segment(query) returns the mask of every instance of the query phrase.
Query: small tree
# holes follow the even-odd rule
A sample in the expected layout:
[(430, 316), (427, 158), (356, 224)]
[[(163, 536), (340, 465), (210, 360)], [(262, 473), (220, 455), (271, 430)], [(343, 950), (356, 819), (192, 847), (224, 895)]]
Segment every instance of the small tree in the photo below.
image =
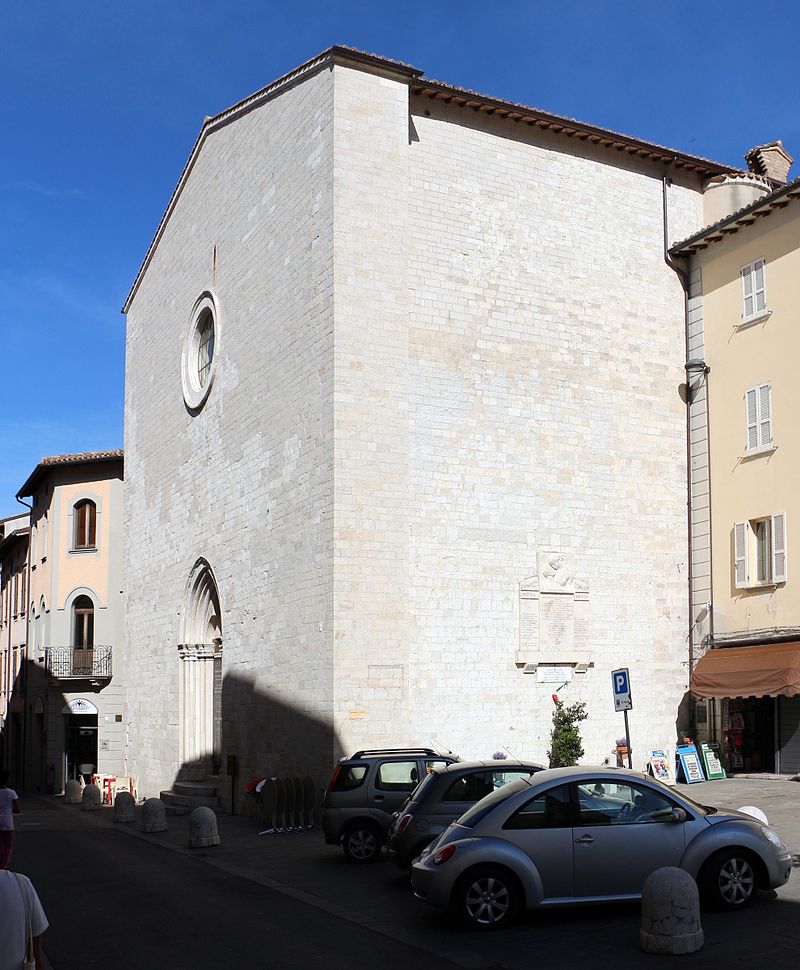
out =
[(563, 702), (553, 695), (555, 706), (553, 718), (553, 726), (550, 739), (550, 748), (548, 752), (549, 764), (551, 768), (576, 765), (584, 753), (578, 724), (587, 718), (585, 702), (578, 702), (566, 707)]

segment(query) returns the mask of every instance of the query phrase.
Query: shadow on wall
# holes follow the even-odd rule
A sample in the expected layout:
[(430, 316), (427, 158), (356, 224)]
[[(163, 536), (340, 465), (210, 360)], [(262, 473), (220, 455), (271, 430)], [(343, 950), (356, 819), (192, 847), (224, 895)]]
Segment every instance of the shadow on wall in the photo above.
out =
[(60, 711), (66, 702), (65, 695), (48, 684), (47, 674), (42, 664), (26, 659), (21, 665), (15, 680), (4, 717), (0, 721), (0, 767), (10, 771), (12, 786), (29, 791), (53, 791), (54, 769), (47, 761), (48, 729), (53, 730), (55, 725), (48, 724), (48, 710), (55, 708)]
[(681, 739), (688, 736), (694, 737), (694, 699), (692, 693), (688, 691), (683, 696), (678, 707), (675, 724), (676, 734), (677, 739)]
[[(341, 744), (333, 728), (331, 715), (324, 717), (301, 709), (256, 686), (255, 679), (227, 673), (222, 680), (219, 715), (220, 738), (219, 763), (219, 794), (221, 807), (226, 811), (241, 812), (246, 782), (257, 777), (303, 778), (307, 775), (312, 779), (317, 796), (316, 815), (319, 809), (320, 792), (328, 782), (336, 761), (342, 756)], [(184, 770), (192, 766), (184, 764), (175, 779), (182, 779)], [(231, 757), (235, 759), (235, 774), (229, 774)]]

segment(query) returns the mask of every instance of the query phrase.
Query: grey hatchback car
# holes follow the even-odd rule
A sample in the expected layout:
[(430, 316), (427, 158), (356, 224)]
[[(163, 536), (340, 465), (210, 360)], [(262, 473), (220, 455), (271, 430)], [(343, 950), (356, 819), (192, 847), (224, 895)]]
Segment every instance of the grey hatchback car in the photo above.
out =
[(443, 833), (412, 865), (412, 885), (416, 895), (440, 907), (453, 907), (467, 924), (482, 930), (508, 925), (522, 908), (639, 898), (647, 875), (664, 866), (683, 867), (697, 882), (703, 902), (719, 908), (738, 909), (752, 900), (758, 889), (774, 889), (788, 882), (792, 866), (791, 853), (773, 829), (747, 814), (703, 806), (652, 778), (624, 768), (578, 768), (549, 769), (499, 789), (477, 803)]
[(323, 803), (322, 826), (326, 843), (341, 845), (347, 860), (356, 863), (368, 863), (378, 859), (394, 814), (430, 769), (458, 761), (458, 757), (450, 753), (443, 754), (427, 747), (360, 750), (338, 762), (326, 790)]
[(408, 797), (407, 801), (396, 814), (389, 831), (387, 847), (390, 856), (399, 868), (407, 869), (415, 857), (450, 825), (473, 805), (487, 795), (509, 783), (543, 770), (543, 766), (539, 763), (510, 760), (488, 760), (484, 761), (460, 762), (432, 769)]

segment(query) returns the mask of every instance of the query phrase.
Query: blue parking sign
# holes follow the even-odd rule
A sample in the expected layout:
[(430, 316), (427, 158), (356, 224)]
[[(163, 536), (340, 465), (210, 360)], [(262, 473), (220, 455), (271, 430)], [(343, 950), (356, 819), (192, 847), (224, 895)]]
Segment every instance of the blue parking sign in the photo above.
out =
[(622, 668), (617, 670), (612, 671), (612, 681), (615, 711), (624, 711), (632, 709), (630, 682), (629, 673), (627, 668)]

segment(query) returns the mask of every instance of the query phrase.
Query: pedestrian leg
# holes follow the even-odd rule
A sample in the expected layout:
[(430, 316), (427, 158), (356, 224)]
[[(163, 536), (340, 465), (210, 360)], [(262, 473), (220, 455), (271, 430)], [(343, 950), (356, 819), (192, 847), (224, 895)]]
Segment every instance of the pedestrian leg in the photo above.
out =
[(14, 830), (0, 830), (0, 869), (4, 870), (9, 868), (12, 856), (13, 840)]

